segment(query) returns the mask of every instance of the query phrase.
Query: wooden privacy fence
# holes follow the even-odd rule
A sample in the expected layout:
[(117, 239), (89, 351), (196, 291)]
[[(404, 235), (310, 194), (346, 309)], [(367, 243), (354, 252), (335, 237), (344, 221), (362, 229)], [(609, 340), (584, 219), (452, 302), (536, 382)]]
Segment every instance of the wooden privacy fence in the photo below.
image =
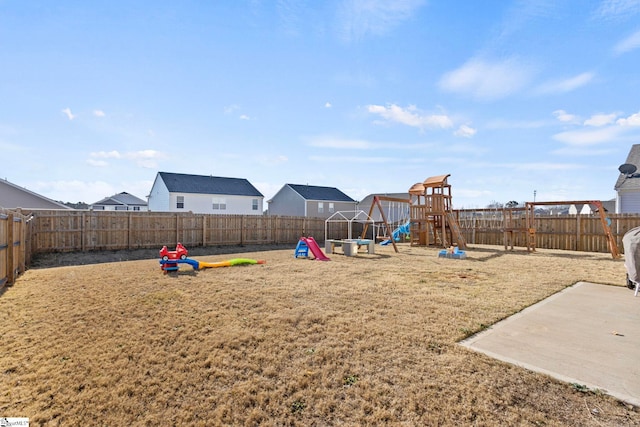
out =
[[(128, 250), (146, 248), (160, 248), (164, 245), (173, 246), (178, 242), (186, 246), (253, 245), (296, 244), (301, 236), (313, 236), (318, 240), (324, 240), (325, 230), (325, 220), (318, 218), (288, 217), (280, 216), (224, 215), (192, 214), (188, 213), (76, 211), (35, 211), (32, 229), (32, 253), (115, 250)], [(335, 224), (329, 230), (330, 238), (341, 238), (347, 235), (346, 224)]]
[[(596, 215), (536, 215), (534, 221), (536, 248), (553, 249), (606, 253), (610, 251), (600, 216)], [(467, 210), (455, 211), (462, 233), (469, 244), (504, 245), (505, 241), (504, 231), (506, 218), (509, 228), (519, 229), (523, 232), (513, 234), (513, 246), (527, 247), (527, 224), (524, 216), (508, 215), (508, 209), (503, 210), (482, 210), (482, 212)], [(622, 238), (627, 231), (640, 225), (640, 214), (607, 214), (606, 218), (610, 229), (619, 250), (622, 254)]]
[(0, 208), (0, 289), (9, 284), (13, 283), (18, 275), (25, 271), (26, 267), (29, 263), (31, 254), (27, 230), (28, 218), (18, 211), (13, 211)]
[[(296, 244), (300, 236), (314, 236), (318, 241), (325, 238), (325, 219), (315, 218), (272, 216), (230, 215), (214, 215), (182, 213), (57, 210), (45, 211), (32, 211), (33, 218), (30, 229), (30, 253), (143, 249), (174, 245), (179, 241), (186, 246), (256, 245), (285, 244)], [(540, 248), (609, 253), (607, 241), (598, 215), (571, 215), (555, 216), (535, 216), (536, 247)], [(481, 211), (455, 210), (462, 233), (470, 244), (504, 245), (504, 220), (509, 210)], [(640, 214), (610, 214), (607, 218), (618, 246), (622, 250), (622, 237), (630, 229), (640, 225)], [(332, 223), (328, 228), (328, 238), (335, 239), (345, 238), (348, 232), (346, 223)], [(525, 216), (509, 215), (509, 227), (526, 229)], [(527, 247), (526, 233), (513, 235), (513, 245)]]
[[(84, 211), (80, 210), (55, 210), (13, 211), (0, 208), (0, 288), (13, 282), (17, 276), (28, 267), (32, 255), (37, 253), (143, 249), (173, 246), (178, 242), (188, 246), (259, 245), (288, 244), (295, 245), (301, 236), (313, 236), (319, 241), (325, 238), (325, 219), (314, 218), (274, 216), (212, 215), (184, 213)], [(553, 216), (535, 216), (535, 247), (540, 248), (595, 252), (610, 252), (599, 215), (575, 215)], [(454, 210), (462, 233), (469, 244), (505, 245), (505, 220), (508, 210), (475, 211), (469, 210)], [(627, 231), (640, 225), (640, 214), (609, 214), (607, 221), (620, 251), (622, 251), (622, 238)], [(344, 239), (348, 233), (348, 223), (332, 223), (327, 227), (328, 239)], [(509, 227), (523, 230), (527, 227), (524, 217), (513, 214), (509, 212)], [(512, 235), (513, 246), (527, 247), (527, 232)]]

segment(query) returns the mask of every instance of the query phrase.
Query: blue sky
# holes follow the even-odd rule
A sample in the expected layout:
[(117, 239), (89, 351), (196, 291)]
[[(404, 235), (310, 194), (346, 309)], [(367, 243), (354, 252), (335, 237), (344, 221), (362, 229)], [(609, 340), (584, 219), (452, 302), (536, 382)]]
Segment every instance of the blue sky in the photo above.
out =
[(286, 183), (337, 187), (358, 201), (370, 193), (401, 192), (433, 175), (450, 174), (454, 207), (483, 207), (492, 202), (527, 201), (551, 201), (613, 198), (618, 171), (633, 143), (640, 143), (640, 0), (488, 0), (484, 1), (378, 0), (119, 1), (58, 1), (0, 0), (0, 177), (56, 200), (90, 203), (123, 191), (145, 198), (158, 171), (246, 178), (269, 199)]

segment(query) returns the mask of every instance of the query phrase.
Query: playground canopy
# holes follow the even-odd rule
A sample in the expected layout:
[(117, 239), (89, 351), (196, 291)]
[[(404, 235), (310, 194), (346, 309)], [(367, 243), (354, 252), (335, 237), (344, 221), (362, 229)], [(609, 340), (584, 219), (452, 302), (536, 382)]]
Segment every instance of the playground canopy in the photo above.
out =
[(356, 211), (338, 211), (333, 214), (325, 220), (325, 240), (329, 239), (328, 238), (328, 225), (332, 223), (348, 222), (348, 239), (352, 239), (352, 225), (355, 221), (356, 223), (369, 224), (375, 224), (375, 222), (368, 214), (361, 210)]

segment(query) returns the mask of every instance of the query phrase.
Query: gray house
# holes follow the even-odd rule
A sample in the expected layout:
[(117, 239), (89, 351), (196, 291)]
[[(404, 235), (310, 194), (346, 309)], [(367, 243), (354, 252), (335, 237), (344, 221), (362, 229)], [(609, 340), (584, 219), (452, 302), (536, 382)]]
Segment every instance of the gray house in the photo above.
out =
[(357, 202), (338, 189), (333, 187), (328, 187), (307, 185), (285, 184), (275, 195), (272, 199), (267, 201), (269, 215), (294, 216), (321, 218), (327, 218), (338, 211), (352, 211), (356, 209)]
[(26, 209), (72, 209), (70, 207), (14, 184), (6, 180), (0, 180), (0, 206), (9, 209), (23, 208)]
[(625, 163), (620, 166), (620, 174), (614, 187), (616, 194), (616, 213), (640, 213), (640, 144), (634, 144), (631, 148)]
[(121, 193), (105, 198), (90, 205), (90, 209), (96, 210), (113, 211), (148, 211), (147, 202), (126, 192), (121, 192)]
[(148, 198), (148, 210), (159, 212), (187, 212), (207, 214), (263, 215), (263, 196), (247, 179), (184, 174), (177, 173), (159, 172), (156, 177)]

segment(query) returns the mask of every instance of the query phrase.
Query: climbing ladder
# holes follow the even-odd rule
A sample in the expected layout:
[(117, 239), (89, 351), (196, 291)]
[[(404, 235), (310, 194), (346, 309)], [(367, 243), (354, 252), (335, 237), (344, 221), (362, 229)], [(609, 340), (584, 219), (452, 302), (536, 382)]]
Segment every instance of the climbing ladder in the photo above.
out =
[(452, 235), (452, 239), (456, 241), (451, 243), (457, 243), (458, 249), (466, 249), (466, 240), (463, 235), (461, 231), (458, 223), (454, 214), (450, 211), (446, 213), (447, 223)]

